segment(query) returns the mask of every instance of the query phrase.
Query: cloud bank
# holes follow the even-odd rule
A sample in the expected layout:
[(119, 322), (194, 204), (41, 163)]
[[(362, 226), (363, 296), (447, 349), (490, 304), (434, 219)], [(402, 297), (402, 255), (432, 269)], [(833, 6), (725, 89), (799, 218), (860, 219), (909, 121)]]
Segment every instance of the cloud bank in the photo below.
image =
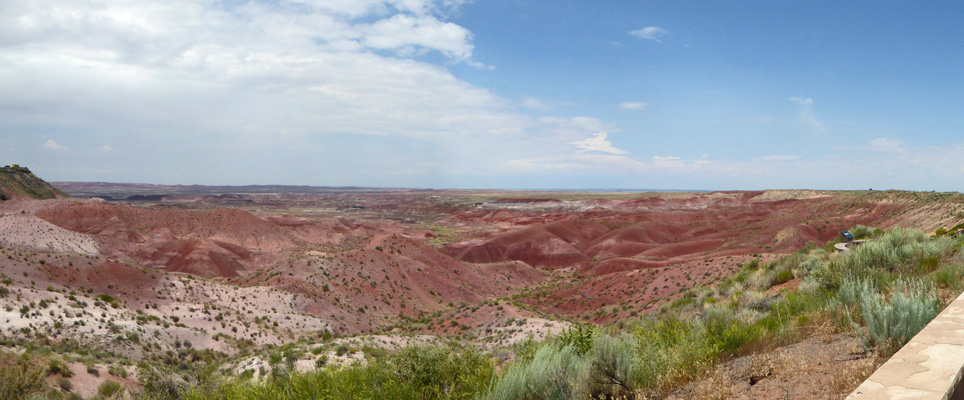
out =
[[(527, 98), (521, 105), (457, 78), (448, 68), (489, 67), (473, 58), (473, 34), (467, 29), (446, 19), (465, 3), (457, 0), (374, 0), (328, 1), (314, 0), (227, 2), (208, 0), (79, 0), (58, 2), (11, 1), (0, 4), (0, 108), (0, 139), (40, 143), (45, 150), (72, 149), (111, 154), (96, 161), (115, 164), (98, 170), (130, 171), (141, 175), (117, 176), (118, 180), (139, 180), (225, 182), (228, 170), (237, 171), (228, 180), (259, 169), (240, 162), (287, 163), (287, 179), (295, 183), (342, 184), (361, 178), (356, 184), (382, 184), (393, 180), (371, 177), (389, 171), (417, 175), (502, 173), (509, 170), (509, 159), (569, 151), (569, 143), (612, 127), (592, 117), (526, 114), (521, 108), (549, 111), (559, 102)], [(211, 178), (174, 171), (184, 165), (183, 170), (208, 170)], [(347, 163), (357, 174), (343, 174), (330, 168)], [(295, 175), (299, 169), (323, 170), (325, 175)], [(91, 148), (87, 143), (112, 143), (111, 147)], [(169, 175), (144, 175), (163, 168)], [(315, 162), (295, 161), (310, 156)], [(126, 152), (110, 151), (115, 145)], [(259, 179), (277, 179), (275, 174)]]

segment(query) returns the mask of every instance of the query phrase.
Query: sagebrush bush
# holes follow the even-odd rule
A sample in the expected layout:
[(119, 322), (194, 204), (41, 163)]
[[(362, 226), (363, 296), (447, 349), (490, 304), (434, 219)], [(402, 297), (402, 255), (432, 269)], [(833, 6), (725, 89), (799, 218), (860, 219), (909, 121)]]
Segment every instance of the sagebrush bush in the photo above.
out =
[(813, 274), (825, 287), (838, 288), (849, 277), (859, 277), (886, 284), (892, 274), (919, 274), (932, 271), (940, 261), (945, 259), (954, 252), (955, 240), (948, 238), (930, 238), (919, 231), (900, 228), (893, 228), (855, 248), (838, 260), (826, 263)]
[(878, 228), (874, 228), (861, 225), (857, 225), (848, 231), (855, 237), (853, 238), (858, 240), (862, 239), (866, 239), (876, 237), (881, 235), (885, 232)]
[(594, 398), (625, 399), (631, 399), (635, 397), (635, 388), (636, 366), (634, 357), (636, 342), (628, 335), (622, 334), (613, 336), (606, 334), (600, 334), (594, 336), (590, 357), (592, 365), (592, 386), (590, 391)]
[(906, 343), (934, 318), (940, 311), (940, 303), (933, 289), (918, 281), (901, 284), (903, 290), (895, 290), (888, 301), (885, 296), (875, 293), (865, 293), (861, 298), (862, 315), (866, 326), (866, 334), (863, 334), (861, 329), (857, 329), (857, 333), (863, 340), (866, 347), (876, 347), (884, 356), (889, 356)]
[(545, 345), (538, 350), (531, 361), (514, 365), (506, 371), (503, 378), (495, 382), (481, 399), (487, 400), (534, 399), (557, 399), (561, 400), (590, 398), (591, 364), (589, 357), (579, 354), (575, 346), (567, 345), (560, 349), (551, 345)]
[(806, 293), (811, 294), (815, 293), (822, 288), (821, 284), (815, 277), (809, 276), (804, 277), (802, 281), (800, 286), (798, 287), (798, 291)]
[(634, 399), (636, 391), (636, 361), (634, 355), (637, 342), (626, 334), (615, 336), (588, 328), (577, 327), (568, 330), (554, 340), (544, 342), (529, 360), (521, 360), (508, 368), (489, 388), (481, 398), (487, 400), (532, 399), (561, 399), (612, 398)]
[(860, 279), (848, 278), (841, 284), (837, 294), (837, 299), (843, 306), (852, 306), (860, 304), (863, 298), (867, 296), (876, 295), (878, 292), (876, 286), (869, 281)]

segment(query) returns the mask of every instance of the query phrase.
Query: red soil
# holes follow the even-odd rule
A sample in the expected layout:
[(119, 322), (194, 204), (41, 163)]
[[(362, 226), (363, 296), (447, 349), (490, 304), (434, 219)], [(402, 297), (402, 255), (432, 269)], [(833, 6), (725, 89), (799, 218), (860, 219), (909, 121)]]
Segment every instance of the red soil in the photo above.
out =
[(157, 235), (168, 235), (183, 239), (209, 239), (218, 240), (252, 249), (267, 250), (275, 250), (292, 247), (294, 243), (275, 226), (247, 212), (236, 209), (221, 209), (198, 211), (165, 208), (155, 209), (104, 204), (74, 202), (61, 204), (36, 212), (37, 216), (66, 229), (119, 239), (124, 241), (142, 243)]
[(443, 252), (469, 262), (482, 263), (516, 260), (522, 261), (534, 266), (559, 267), (575, 264), (587, 260), (586, 256), (579, 248), (588, 245), (591, 239), (605, 232), (609, 229), (593, 221), (577, 220), (569, 220), (541, 225), (497, 236), (478, 244), (472, 243), (458, 244), (443, 248)]
[[(421, 225), (372, 218), (354, 221), (338, 218), (315, 220), (290, 216), (258, 216), (236, 209), (187, 210), (174, 208), (148, 208), (63, 200), (35, 203), (35, 215), (66, 229), (93, 235), (101, 255), (114, 261), (60, 268), (48, 265), (50, 279), (68, 285), (91, 287), (107, 292), (147, 290), (155, 285), (155, 270), (190, 273), (243, 286), (269, 285), (298, 295), (294, 303), (299, 310), (327, 320), (338, 333), (368, 332), (410, 317), (518, 293), (519, 289), (544, 282), (551, 269), (556, 282), (518, 298), (536, 311), (604, 322), (647, 311), (686, 289), (728, 275), (757, 253), (766, 261), (778, 254), (796, 250), (808, 241), (828, 241), (841, 230), (860, 224), (885, 227), (899, 222), (903, 206), (889, 202), (856, 201), (851, 197), (827, 197), (768, 201), (758, 198), (762, 192), (712, 193), (683, 197), (649, 197), (624, 200), (593, 200), (580, 203), (581, 212), (549, 212), (538, 209), (542, 204), (495, 210), (478, 207), (448, 211), (448, 217), (437, 222), (455, 230), (466, 240), (436, 249), (424, 238), (437, 236)], [(370, 204), (369, 209), (409, 210), (424, 206), (379, 195), (374, 206), (359, 195), (358, 203)]]
[(184, 272), (206, 277), (235, 277), (246, 271), (253, 269), (254, 254), (246, 248), (228, 243), (205, 239), (176, 239), (151, 243), (138, 249), (133, 256), (144, 265), (175, 272)]
[[(794, 251), (810, 241), (822, 243), (837, 237), (839, 231), (859, 224), (881, 226), (893, 224), (903, 208), (895, 203), (854, 202), (853, 198), (829, 196), (811, 198), (768, 200), (756, 199), (765, 192), (737, 192), (733, 193), (712, 193), (688, 197), (649, 197), (626, 200), (593, 200), (591, 211), (570, 214), (522, 212), (497, 214), (500, 210), (491, 211), (484, 217), (475, 219), (476, 223), (494, 223), (498, 214), (499, 225), (468, 240), (443, 247), (443, 252), (461, 260), (472, 262), (522, 261), (534, 266), (554, 269), (572, 266), (580, 278), (567, 282), (547, 297), (543, 295), (524, 298), (525, 302), (542, 311), (573, 316), (593, 314), (592, 321), (601, 322), (611, 319), (613, 310), (598, 314), (605, 305), (662, 301), (694, 285), (705, 284), (738, 268), (737, 259), (744, 260), (751, 254), (770, 255)], [(464, 213), (454, 217), (463, 224), (473, 221), (471, 215)], [(532, 220), (540, 218), (545, 222), (533, 225)], [(505, 226), (519, 227), (505, 232)]]

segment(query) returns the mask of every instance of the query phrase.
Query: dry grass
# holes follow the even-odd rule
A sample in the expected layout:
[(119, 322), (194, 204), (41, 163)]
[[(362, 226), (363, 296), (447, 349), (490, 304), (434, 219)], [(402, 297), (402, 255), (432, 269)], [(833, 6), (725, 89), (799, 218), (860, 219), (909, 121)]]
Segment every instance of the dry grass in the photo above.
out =
[(879, 361), (873, 358), (867, 358), (857, 363), (853, 363), (848, 365), (836, 375), (832, 378), (828, 386), (833, 393), (849, 393), (853, 391), (873, 373), (879, 365)]

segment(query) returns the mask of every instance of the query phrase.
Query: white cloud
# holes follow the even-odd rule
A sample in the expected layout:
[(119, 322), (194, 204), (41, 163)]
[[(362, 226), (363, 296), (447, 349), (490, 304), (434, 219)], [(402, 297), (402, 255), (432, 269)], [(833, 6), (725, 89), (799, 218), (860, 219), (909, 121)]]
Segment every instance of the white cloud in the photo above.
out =
[(516, 173), (536, 173), (540, 174), (551, 173), (624, 173), (633, 173), (647, 169), (648, 165), (623, 155), (578, 153), (570, 155), (548, 156), (510, 160), (506, 163)]
[(53, 140), (52, 139), (48, 139), (43, 146), (45, 149), (52, 150), (62, 150), (67, 148), (65, 147), (60, 145)]
[(583, 138), (587, 135), (599, 132), (605, 132), (616, 131), (615, 127), (596, 118), (582, 116), (570, 117), (547, 116), (537, 119), (539, 130), (543, 132), (559, 138), (567, 138), (567, 140), (575, 140)]
[(112, 147), (108, 145), (106, 145), (99, 147), (98, 150), (108, 152), (113, 151), (113, 149)]
[(418, 48), (436, 50), (457, 61), (469, 60), (472, 54), (471, 33), (466, 29), (453, 23), (440, 21), (435, 16), (417, 16), (398, 14), (391, 17), (379, 20), (372, 24), (360, 26), (356, 28), (361, 43), (368, 48), (386, 50), (392, 50), (403, 56), (411, 56)]
[(620, 104), (620, 108), (626, 110), (643, 110), (648, 107), (648, 103), (638, 102), (624, 102)]
[(651, 158), (654, 165), (663, 166), (678, 166), (683, 164), (681, 157), (671, 156), (663, 156), (655, 155)]
[(878, 138), (870, 141), (870, 148), (877, 151), (891, 153), (899, 153), (904, 151), (903, 147), (904, 141), (898, 139)]
[(652, 40), (658, 43), (661, 43), (661, 38), (665, 35), (670, 34), (667, 30), (657, 26), (648, 27), (636, 30), (630, 31), (629, 34), (643, 39)]
[(373, 14), (382, 15), (395, 11), (409, 12), (417, 15), (434, 14), (448, 15), (467, 1), (465, 0), (293, 0), (292, 3), (300, 3), (317, 10), (322, 10), (351, 18), (355, 18)]
[(767, 156), (761, 157), (758, 159), (765, 161), (782, 161), (795, 160), (800, 159), (800, 156), (794, 155), (769, 155)]
[(435, 51), (453, 62), (482, 65), (471, 58), (473, 48), (471, 31), (442, 19), (443, 11), (457, 6), (461, 1), (436, 0), (358, 1), (305, 1), (306, 9), (286, 1), (206, 2), (175, 0), (107, 3), (81, 0), (68, 2), (9, 2), (0, 9), (0, 41), (6, 48), (0, 55), (0, 120), (19, 125), (85, 126), (96, 130), (130, 127), (268, 134), (275, 131), (419, 136), (427, 132), (464, 130), (464, 125), (484, 130), (518, 123), (519, 116), (506, 107), (508, 103), (484, 89), (462, 82), (443, 68), (414, 59), (423, 54)]
[(579, 151), (584, 152), (594, 151), (615, 154), (626, 154), (626, 151), (613, 147), (611, 142), (607, 140), (608, 132), (597, 132), (592, 138), (588, 138), (580, 141), (571, 142), (567, 143), (574, 145), (581, 150)]
[(552, 109), (563, 106), (571, 106), (571, 103), (560, 101), (543, 99), (529, 96), (523, 99), (519, 104), (523, 107), (536, 110), (543, 111), (551, 110)]
[(552, 107), (548, 103), (543, 100), (532, 97), (528, 97), (522, 100), (522, 105), (525, 107), (540, 110), (544, 110)]
[(798, 104), (798, 122), (811, 128), (818, 133), (824, 133), (826, 130), (824, 126), (813, 114), (813, 106), (814, 102), (812, 98), (790, 97), (789, 100), (797, 104)]
[[(704, 158), (689, 160), (674, 156), (653, 156), (649, 162), (637, 160), (625, 155), (613, 154), (596, 154), (579, 152), (575, 154), (524, 158), (511, 160), (507, 164), (514, 173), (531, 173), (604, 174), (609, 176), (623, 174), (633, 175), (650, 173), (657, 174), (722, 174), (738, 175), (742, 173), (732, 166), (724, 165), (719, 166)], [(711, 164), (715, 165), (711, 168), (707, 168)]]

